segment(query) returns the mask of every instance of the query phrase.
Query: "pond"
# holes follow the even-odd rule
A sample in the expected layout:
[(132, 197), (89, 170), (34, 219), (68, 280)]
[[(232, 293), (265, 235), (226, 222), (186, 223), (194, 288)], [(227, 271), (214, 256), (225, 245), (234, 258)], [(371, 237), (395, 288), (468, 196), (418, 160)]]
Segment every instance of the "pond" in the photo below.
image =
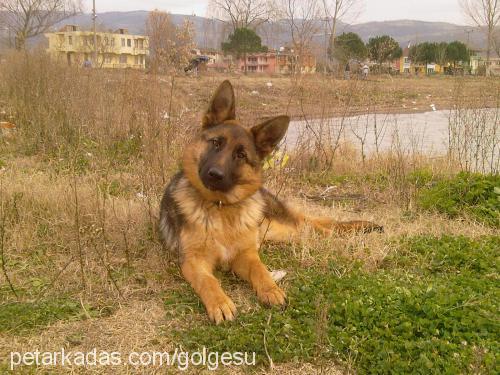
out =
[[(368, 155), (378, 152), (384, 152), (395, 150), (433, 155), (443, 155), (448, 152), (450, 140), (458, 137), (467, 138), (479, 137), (478, 128), (483, 126), (488, 129), (480, 134), (483, 138), (493, 131), (493, 140), (491, 135), (484, 140), (477, 139), (476, 141), (486, 143), (499, 142), (500, 130), (498, 130), (499, 108), (480, 109), (459, 111), (451, 110), (436, 110), (420, 113), (388, 114), (365, 114), (355, 116), (308, 120), (291, 121), (286, 140), (287, 147), (295, 148), (299, 144), (303, 142), (318, 142), (334, 144), (338, 141), (350, 143)], [(450, 121), (454, 130), (451, 135), (449, 129)]]

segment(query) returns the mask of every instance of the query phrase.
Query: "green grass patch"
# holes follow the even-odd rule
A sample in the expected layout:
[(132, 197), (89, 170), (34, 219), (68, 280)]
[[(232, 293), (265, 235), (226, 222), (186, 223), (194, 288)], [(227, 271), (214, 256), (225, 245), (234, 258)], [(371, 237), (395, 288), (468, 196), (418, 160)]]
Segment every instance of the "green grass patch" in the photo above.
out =
[[(79, 302), (69, 299), (53, 299), (39, 302), (19, 302), (5, 303), (0, 305), (0, 333), (4, 333), (23, 334), (43, 328), (59, 320), (80, 320), (86, 317)], [(93, 309), (88, 308), (89, 313), (96, 314)]]
[(470, 216), (479, 221), (488, 225), (500, 227), (500, 175), (486, 175), (466, 173), (461, 173), (450, 179), (445, 179), (438, 182), (433, 186), (428, 188), (422, 189), (418, 197), (418, 203), (423, 209), (430, 210), (436, 210), (452, 218), (460, 216)]
[[(255, 352), (261, 365), (267, 362), (266, 348), (274, 362), (331, 360), (354, 366), (358, 373), (495, 373), (498, 369), (498, 302), (500, 298), (498, 283), (498, 252), (500, 237), (488, 237), (476, 240), (459, 237), (428, 238), (414, 237), (395, 245), (401, 250), (388, 259), (378, 271), (370, 273), (350, 264), (346, 273), (333, 272), (340, 266), (334, 263), (328, 272), (319, 273), (314, 270), (300, 270), (294, 276), (287, 290), (289, 304), (286, 310), (260, 308), (238, 316), (236, 321), (217, 326), (211, 325), (205, 320), (191, 322), (189, 327), (175, 331), (174, 336), (183, 347), (194, 349), (204, 346), (217, 351), (238, 351)], [(176, 304), (191, 306), (196, 303), (193, 294), (184, 292), (175, 296)], [(179, 314), (203, 313), (196, 309), (178, 309)]]
[(115, 141), (108, 147), (107, 154), (108, 158), (113, 161), (114, 165), (125, 165), (129, 164), (132, 159), (137, 157), (140, 155), (142, 142), (138, 135), (133, 135), (128, 138)]

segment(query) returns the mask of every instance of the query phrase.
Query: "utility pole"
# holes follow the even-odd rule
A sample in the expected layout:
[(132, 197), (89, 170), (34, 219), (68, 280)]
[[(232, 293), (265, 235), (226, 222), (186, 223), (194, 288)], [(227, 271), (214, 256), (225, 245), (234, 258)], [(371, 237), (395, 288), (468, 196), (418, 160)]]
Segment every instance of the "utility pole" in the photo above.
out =
[(95, 0), (93, 0), (93, 8), (92, 12), (93, 26), (93, 48), (94, 46), (93, 55), (93, 61), (94, 59), (93, 66), (97, 68), (98, 63), (97, 46), (96, 24), (96, 17), (97, 19), (96, 11)]
[(328, 21), (329, 21), (328, 17), (325, 17), (324, 19), (325, 23), (325, 27), (324, 31), (325, 37), (325, 56), (324, 71), (325, 76), (327, 72), (328, 56), (329, 39), (328, 36)]
[(470, 33), (474, 32), (474, 29), (466, 29), (465, 32), (467, 35), (467, 47), (470, 48)]

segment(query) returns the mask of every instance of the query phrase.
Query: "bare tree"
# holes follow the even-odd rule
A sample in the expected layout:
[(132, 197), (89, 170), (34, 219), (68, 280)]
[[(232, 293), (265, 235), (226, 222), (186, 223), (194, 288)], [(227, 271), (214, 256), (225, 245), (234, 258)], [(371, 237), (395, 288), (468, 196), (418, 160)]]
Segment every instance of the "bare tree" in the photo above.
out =
[(193, 23), (187, 18), (185, 18), (182, 24), (177, 27), (176, 26), (176, 30), (174, 44), (170, 60), (171, 65), (178, 69), (186, 67), (191, 57), (193, 50), (196, 46), (194, 42), (195, 35), (195, 31)]
[(0, 14), (1, 20), (14, 35), (16, 50), (24, 49), (27, 39), (47, 32), (51, 27), (59, 22), (80, 12), (82, 8), (81, 0), (2, 0), (0, 3)]
[(321, 14), (319, 0), (279, 0), (277, 3), (279, 7), (281, 17), (283, 18), (288, 25), (291, 34), (293, 46), (298, 59), (296, 66), (296, 70), (300, 71), (305, 54), (311, 51), (314, 36), (321, 29), (321, 25), (319, 21)]
[(227, 21), (231, 24), (233, 31), (238, 28), (248, 28), (255, 29), (270, 19), (274, 8), (271, 0), (209, 0), (209, 13), (215, 17)]
[(145, 29), (149, 39), (150, 52), (151, 68), (155, 71), (163, 71), (168, 63), (168, 56), (173, 46), (173, 41), (175, 37), (176, 28), (172, 21), (169, 13), (157, 10), (150, 11), (146, 21), (146, 25)]
[(183, 23), (177, 27), (173, 23), (169, 13), (157, 10), (154, 10), (149, 13), (146, 23), (146, 33), (149, 37), (149, 42), (151, 61), (151, 66), (153, 70), (163, 72), (169, 68), (179, 69), (185, 67), (189, 61), (192, 49), (194, 49), (194, 28), (192, 23), (186, 18)]
[(335, 38), (337, 31), (338, 21), (343, 20), (349, 16), (354, 17), (360, 14), (361, 8), (361, 0), (322, 0), (325, 19), (327, 23), (330, 35), (329, 38), (328, 47), (332, 52), (334, 47), (335, 42)]
[(497, 57), (500, 57), (500, 29), (496, 28), (498, 29), (494, 32), (493, 39), (493, 48), (497, 55)]
[(475, 24), (480, 27), (485, 27), (487, 36), (486, 63), (486, 74), (489, 75), (490, 69), (490, 53), (494, 43), (494, 37), (495, 27), (500, 23), (500, 0), (460, 0), (460, 4), (465, 15)]

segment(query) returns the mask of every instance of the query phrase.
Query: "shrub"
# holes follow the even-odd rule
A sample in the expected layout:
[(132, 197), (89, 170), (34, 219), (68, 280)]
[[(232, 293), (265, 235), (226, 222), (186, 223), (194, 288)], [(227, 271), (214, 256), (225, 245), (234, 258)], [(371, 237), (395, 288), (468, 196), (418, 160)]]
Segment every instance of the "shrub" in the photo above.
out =
[(487, 175), (467, 173), (463, 172), (450, 179), (445, 179), (438, 182), (433, 186), (422, 190), (419, 195), (418, 200), (420, 207), (426, 210), (436, 210), (447, 215), (451, 218), (468, 215), (479, 221), (492, 226), (499, 227), (500, 199), (500, 175)]

